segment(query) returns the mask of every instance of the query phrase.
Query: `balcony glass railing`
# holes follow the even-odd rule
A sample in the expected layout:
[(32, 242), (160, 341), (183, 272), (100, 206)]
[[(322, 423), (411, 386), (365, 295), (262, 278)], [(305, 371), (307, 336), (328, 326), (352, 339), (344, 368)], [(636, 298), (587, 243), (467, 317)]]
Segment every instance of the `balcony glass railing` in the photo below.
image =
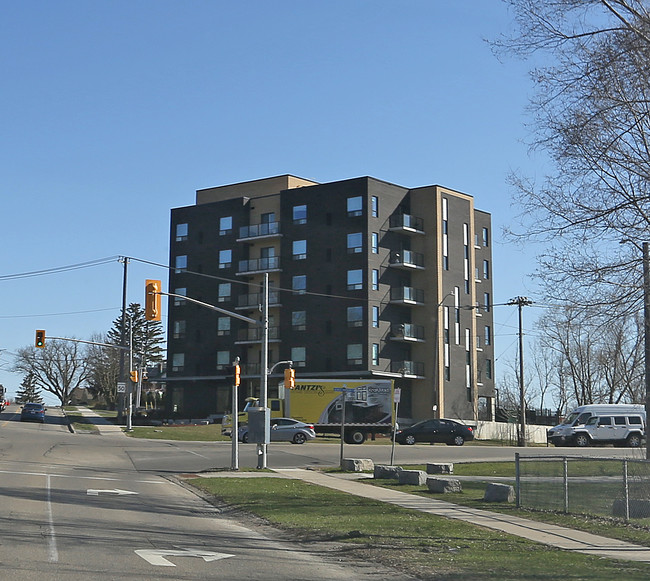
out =
[(401, 214), (397, 215), (390, 216), (389, 227), (392, 229), (401, 229), (418, 232), (424, 232), (423, 223), (423, 219), (418, 217), (407, 214)]
[(390, 259), (391, 266), (400, 266), (410, 268), (424, 268), (424, 255), (421, 253), (408, 250), (403, 250), (398, 252), (392, 252)]
[(392, 333), (394, 337), (398, 339), (418, 341), (424, 341), (424, 326), (407, 323), (403, 323), (401, 324), (396, 324), (392, 325)]
[(270, 222), (268, 223), (264, 223), (240, 227), (239, 234), (239, 239), (248, 238), (253, 238), (257, 237), (275, 235), (280, 233), (280, 222)]
[(249, 272), (275, 270), (279, 269), (280, 261), (280, 256), (274, 256), (276, 257), (260, 258), (261, 259), (243, 260), (239, 261), (238, 273)]
[[(263, 329), (258, 327), (253, 327), (246, 329), (241, 329), (238, 333), (237, 341), (242, 342), (258, 342), (262, 341)], [(279, 327), (269, 327), (268, 332), (268, 336), (269, 340), (277, 340), (279, 337)]]
[(393, 361), (391, 364), (391, 372), (396, 373), (400, 373), (405, 375), (418, 376), (420, 377), (424, 376), (424, 363), (420, 362), (408, 361)]
[(391, 288), (390, 300), (393, 302), (399, 302), (423, 304), (424, 302), (424, 290), (410, 287), (399, 287), (397, 288)]
[[(238, 298), (238, 307), (242, 307), (244, 308), (248, 307), (255, 308), (262, 304), (263, 300), (263, 296), (262, 293), (250, 293), (252, 294), (240, 295)], [(269, 306), (276, 306), (280, 303), (279, 298), (279, 294), (277, 291), (269, 292)]]

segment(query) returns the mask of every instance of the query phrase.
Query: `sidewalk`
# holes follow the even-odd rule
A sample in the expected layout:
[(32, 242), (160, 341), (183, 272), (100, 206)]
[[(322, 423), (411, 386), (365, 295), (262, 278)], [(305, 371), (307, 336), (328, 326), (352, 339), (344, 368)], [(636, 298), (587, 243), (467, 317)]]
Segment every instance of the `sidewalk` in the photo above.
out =
[(121, 426), (117, 425), (88, 408), (78, 406), (77, 409), (79, 413), (98, 429), (99, 433), (103, 435), (110, 434), (119, 434), (125, 436)]
[(296, 479), (359, 496), (439, 516), (461, 520), (473, 524), (515, 535), (536, 542), (566, 550), (607, 558), (650, 563), (650, 548), (644, 547), (559, 526), (479, 509), (474, 509), (440, 500), (432, 499), (370, 485), (338, 476), (305, 469), (274, 469), (276, 473), (286, 477)]

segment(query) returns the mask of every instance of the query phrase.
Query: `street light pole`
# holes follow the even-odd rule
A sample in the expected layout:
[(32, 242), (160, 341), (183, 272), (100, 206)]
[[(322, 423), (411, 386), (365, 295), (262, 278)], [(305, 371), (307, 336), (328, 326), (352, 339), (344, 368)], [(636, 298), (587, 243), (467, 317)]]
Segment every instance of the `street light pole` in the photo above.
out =
[[(269, 276), (267, 271), (264, 274), (263, 294), (262, 309), (262, 342), (261, 365), (261, 373), (260, 406), (262, 409), (267, 408), (268, 398), (268, 368), (269, 334), (268, 311), (269, 289), (268, 290)], [(267, 443), (258, 444), (258, 469), (267, 469)]]
[[(645, 354), (645, 407), (646, 419), (650, 413), (650, 251), (648, 248), (648, 242), (643, 242), (643, 326)], [(650, 444), (646, 437), (645, 454), (646, 460), (650, 460)]]

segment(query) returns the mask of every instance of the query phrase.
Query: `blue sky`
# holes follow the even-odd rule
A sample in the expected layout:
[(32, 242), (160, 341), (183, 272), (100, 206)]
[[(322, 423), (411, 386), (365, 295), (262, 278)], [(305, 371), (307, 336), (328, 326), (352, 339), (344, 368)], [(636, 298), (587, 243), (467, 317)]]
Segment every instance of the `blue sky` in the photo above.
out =
[[(439, 184), (473, 195), (477, 208), (492, 213), (494, 303), (503, 303), (520, 294), (535, 299), (528, 274), (534, 269), (534, 253), (503, 242), (500, 231), (516, 215), (506, 178), (511, 169), (540, 175), (540, 161), (528, 155), (525, 107), (532, 90), (525, 63), (513, 60), (499, 63), (484, 40), (506, 32), (514, 25), (505, 5), (496, 0), (325, 0), (127, 0), (27, 0), (4, 3), (0, 24), (2, 148), (0, 159), (2, 198), (0, 296), (0, 381), (13, 394), (23, 378), (10, 372), (15, 350), (33, 344), (35, 328), (45, 328), (48, 335), (86, 338), (109, 329), (121, 306), (122, 266), (115, 260), (88, 268), (30, 278), (7, 278), (12, 275), (124, 255), (167, 265), (170, 209), (193, 204), (196, 189), (288, 173), (321, 182), (367, 175), (408, 187)], [(495, 308), (496, 371), (516, 345), (516, 308)], [(129, 268), (128, 301), (142, 303), (145, 278), (167, 279), (165, 270), (134, 261)]]

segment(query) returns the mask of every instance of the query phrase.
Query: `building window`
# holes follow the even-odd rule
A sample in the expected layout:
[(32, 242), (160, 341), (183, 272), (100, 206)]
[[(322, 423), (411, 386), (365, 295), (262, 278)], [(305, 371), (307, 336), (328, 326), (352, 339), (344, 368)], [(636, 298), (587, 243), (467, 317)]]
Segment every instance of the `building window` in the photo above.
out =
[(379, 237), (378, 233), (374, 232), (371, 235), (371, 251), (376, 254), (380, 251), (378, 249), (379, 245)]
[(183, 223), (181, 224), (177, 224), (176, 229), (176, 242), (185, 241), (188, 239), (188, 225), (187, 223)]
[(484, 333), (484, 343), (486, 346), (491, 344), (491, 327), (489, 326), (485, 326)]
[(307, 224), (307, 205), (299, 205), (293, 207), (293, 224)]
[(222, 370), (229, 369), (232, 364), (231, 362), (230, 351), (217, 351), (217, 364), (216, 366), (217, 370)]
[(347, 270), (347, 290), (356, 290), (363, 289), (363, 271), (360, 269), (353, 270)]
[(306, 311), (303, 310), (299, 311), (292, 311), (292, 329), (298, 331), (302, 331), (306, 330)]
[(492, 360), (490, 359), (486, 359), (485, 362), (485, 375), (487, 379), (492, 379)]
[(292, 347), (291, 352), (291, 358), (294, 367), (306, 367), (306, 347)]
[[(174, 290), (174, 294), (179, 295), (186, 296), (187, 294), (187, 289), (183, 287), (184, 288), (177, 288)], [(185, 303), (184, 299), (178, 297), (174, 297), (174, 306), (178, 306)]]
[(172, 355), (172, 370), (176, 372), (184, 371), (184, 353), (176, 353)]
[(303, 260), (307, 258), (307, 240), (294, 240), (293, 243), (293, 260)]
[(348, 365), (362, 365), (363, 361), (362, 350), (362, 344), (347, 344), (347, 359)]
[(219, 260), (218, 269), (224, 269), (232, 267), (232, 250), (228, 249), (224, 250), (219, 250)]
[(376, 196), (372, 196), (371, 199), (371, 216), (374, 217), (378, 217), (379, 215), (379, 198)]
[(347, 213), (349, 217), (360, 216), (363, 214), (362, 206), (363, 202), (361, 195), (356, 197), (351, 197), (347, 199)]
[(379, 270), (373, 268), (372, 273), (372, 290), (376, 291), (379, 290)]
[(223, 317), (218, 317), (217, 324), (217, 336), (226, 336), (230, 335), (231, 331), (231, 319), (228, 315)]
[(483, 239), (483, 246), (487, 247), (488, 245), (489, 247), (489, 231), (487, 227), (484, 227), (482, 231)]
[(488, 279), (490, 278), (490, 274), (489, 261), (484, 259), (483, 264), (483, 277), (484, 279)]
[(372, 365), (374, 366), (378, 366), (379, 364), (379, 344), (373, 342), (372, 347)]
[(180, 255), (176, 257), (175, 264), (175, 272), (178, 273), (184, 272), (187, 270), (187, 266), (188, 262), (187, 259), (187, 255)]
[(181, 339), (185, 338), (186, 334), (186, 320), (178, 320), (174, 321), (173, 330), (173, 339)]
[(356, 233), (351, 233), (347, 235), (347, 253), (361, 253), (363, 249), (363, 240), (361, 231)]
[(231, 300), (231, 287), (232, 289), (231, 283), (220, 283), (218, 287), (218, 302), (226, 302)]
[(304, 294), (306, 291), (306, 282), (307, 278), (306, 275), (297, 275), (292, 277), (292, 289), (294, 292), (294, 294)]
[(233, 227), (233, 223), (232, 216), (220, 217), (219, 228), (219, 235), (221, 236), (231, 234)]
[(489, 312), (490, 310), (490, 294), (488, 293), (484, 293), (484, 308), (486, 312)]
[(377, 306), (373, 306), (372, 309), (372, 325), (375, 329), (379, 327), (379, 307)]
[(348, 327), (359, 327), (363, 326), (363, 308), (364, 307), (360, 306), (347, 307), (347, 321)]

